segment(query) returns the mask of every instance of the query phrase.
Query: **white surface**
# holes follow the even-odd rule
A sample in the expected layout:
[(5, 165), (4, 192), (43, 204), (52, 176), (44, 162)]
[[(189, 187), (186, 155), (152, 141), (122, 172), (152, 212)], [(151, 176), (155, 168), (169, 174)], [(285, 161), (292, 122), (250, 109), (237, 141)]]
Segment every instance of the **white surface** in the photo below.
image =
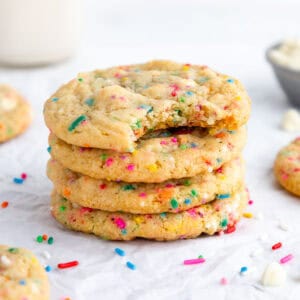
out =
[[(163, 1), (142, 3), (110, 1), (106, 3), (88, 0), (86, 4), (86, 33), (82, 47), (75, 59), (64, 64), (40, 69), (0, 69), (0, 82), (8, 82), (24, 93), (31, 102), (36, 114), (34, 122), (29, 131), (19, 138), (0, 146), (0, 202), (6, 200), (10, 203), (8, 208), (0, 210), (0, 243), (26, 247), (34, 251), (42, 261), (53, 266), (60, 262), (76, 259), (81, 263), (77, 268), (62, 271), (54, 270), (49, 274), (53, 300), (69, 296), (72, 300), (99, 299), (251, 299), (299, 299), (300, 287), (300, 230), (299, 225), (300, 201), (282, 190), (275, 182), (272, 172), (273, 161), (277, 151), (295, 137), (295, 133), (286, 133), (280, 129), (280, 121), (283, 113), (288, 107), (285, 97), (275, 81), (272, 73), (264, 58), (264, 48), (284, 35), (294, 35), (299, 27), (298, 15), (300, 7), (297, 1), (235, 1)], [(48, 131), (43, 124), (42, 107), (44, 100), (62, 83), (75, 76), (77, 72), (115, 64), (144, 61), (153, 58), (168, 58), (186, 62), (205, 63), (219, 70), (235, 76), (242, 80), (253, 100), (253, 109), (249, 127), (249, 140), (245, 153), (247, 164), (247, 182), (255, 204), (247, 210), (264, 217), (255, 219), (242, 219), (235, 234), (167, 243), (160, 243), (139, 240), (127, 243), (103, 241), (94, 237), (65, 230), (52, 219), (49, 213), (49, 197), (51, 186), (45, 175), (45, 165), (49, 156), (46, 150)], [(259, 281), (267, 264), (291, 253), (296, 257), (283, 267), (287, 272), (287, 279), (284, 287), (262, 288)], [(207, 259), (204, 264), (193, 266), (182, 266), (183, 259), (196, 257), (201, 254)], [(45, 233), (55, 238), (54, 245), (38, 244), (33, 240), (36, 236)], [(25, 171), (30, 176), (22, 186), (12, 184), (12, 179)], [(113, 253), (115, 247), (122, 247), (128, 253), (124, 259)], [(137, 265), (136, 272), (125, 268), (126, 259)], [(270, 247), (280, 240), (283, 244), (283, 248), (272, 252)], [(246, 276), (239, 276), (241, 266), (248, 266)], [(52, 255), (47, 263), (42, 253), (45, 249)], [(229, 284), (225, 286), (219, 285), (222, 277), (229, 279)], [(280, 222), (287, 224), (289, 231), (280, 230)]]

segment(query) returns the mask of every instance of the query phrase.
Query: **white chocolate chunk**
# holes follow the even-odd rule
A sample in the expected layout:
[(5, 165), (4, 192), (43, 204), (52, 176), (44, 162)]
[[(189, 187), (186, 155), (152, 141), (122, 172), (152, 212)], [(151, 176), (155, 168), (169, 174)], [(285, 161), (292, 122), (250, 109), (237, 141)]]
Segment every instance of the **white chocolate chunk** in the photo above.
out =
[(1, 256), (0, 257), (0, 267), (2, 267), (6, 268), (10, 266), (11, 264), (11, 262), (7, 256), (3, 255)]
[(289, 226), (287, 225), (288, 224), (283, 221), (280, 221), (279, 224), (279, 228), (284, 231), (288, 231), (289, 230)]
[(279, 286), (283, 285), (286, 279), (286, 272), (284, 268), (279, 264), (276, 262), (271, 262), (266, 268), (263, 274), (261, 281), (264, 286)]
[(300, 114), (297, 110), (293, 109), (288, 109), (290, 110), (287, 110), (283, 117), (281, 127), (286, 131), (300, 131)]

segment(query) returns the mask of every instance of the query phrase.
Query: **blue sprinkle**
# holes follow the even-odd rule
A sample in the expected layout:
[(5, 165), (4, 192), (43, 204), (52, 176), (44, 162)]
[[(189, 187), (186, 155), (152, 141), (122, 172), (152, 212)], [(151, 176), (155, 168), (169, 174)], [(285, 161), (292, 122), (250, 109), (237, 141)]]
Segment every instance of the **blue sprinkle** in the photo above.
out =
[(23, 184), (23, 181), (25, 181), (21, 178), (14, 178), (13, 181), (14, 183), (19, 184)]
[(227, 82), (229, 83), (233, 83), (234, 81), (234, 79), (228, 79)]
[(25, 280), (21, 280), (20, 279), (19, 284), (24, 286), (25, 284), (26, 286), (26, 281)]
[(114, 250), (116, 254), (118, 254), (120, 256), (125, 256), (126, 255), (125, 251), (120, 248), (115, 248), (115, 250)]
[(92, 98), (88, 98), (90, 99), (85, 100), (85, 104), (91, 107), (92, 106), (94, 105), (94, 99)]
[(136, 269), (136, 266), (132, 263), (128, 261), (127, 260), (126, 265), (129, 269), (134, 270)]
[(127, 230), (126, 229), (122, 229), (121, 232), (124, 236), (125, 235), (127, 234)]
[(217, 194), (217, 198), (220, 199), (226, 199), (230, 197), (230, 194), (228, 193), (226, 194)]
[(52, 153), (51, 152), (52, 149), (50, 145), (47, 149), (48, 153)]
[(245, 266), (243, 266), (242, 268), (241, 266), (240, 273), (243, 273), (247, 271), (249, 269)]
[(161, 219), (162, 218), (166, 218), (166, 213), (164, 212), (160, 214)]
[(153, 111), (153, 107), (149, 105), (145, 104), (142, 104), (137, 108), (144, 109), (148, 112), (146, 113), (149, 113)]
[(188, 91), (187, 90), (186, 95), (191, 96), (194, 94), (192, 91)]
[(217, 159), (217, 163), (219, 163), (219, 165), (222, 161), (222, 159), (218, 158)]
[(47, 272), (50, 272), (52, 270), (51, 266), (47, 265), (45, 268), (46, 273)]
[(197, 148), (199, 146), (195, 143), (194, 142), (190, 143), (191, 148)]
[(188, 199), (188, 198), (184, 200), (184, 203), (187, 205), (191, 203), (191, 199)]
[(54, 102), (56, 102), (60, 99), (57, 97), (55, 97), (51, 99), (53, 103)]

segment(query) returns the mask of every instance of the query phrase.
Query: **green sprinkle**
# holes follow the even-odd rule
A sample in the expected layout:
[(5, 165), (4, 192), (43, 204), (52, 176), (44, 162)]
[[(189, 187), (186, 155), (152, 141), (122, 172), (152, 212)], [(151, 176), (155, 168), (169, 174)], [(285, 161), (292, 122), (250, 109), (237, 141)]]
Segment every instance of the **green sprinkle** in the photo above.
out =
[(79, 83), (80, 82), (83, 82), (83, 78), (78, 78)]
[(177, 116), (182, 116), (182, 111), (178, 109), (175, 109), (175, 112), (179, 115)]
[(203, 256), (201, 255), (199, 255), (198, 258), (203, 258)]
[(43, 238), (40, 234), (39, 236), (37, 236), (36, 240), (38, 243), (42, 243), (43, 242)]
[(186, 150), (188, 148), (186, 144), (183, 144), (178, 147), (182, 150)]
[(11, 253), (15, 254), (19, 252), (19, 249), (17, 248), (10, 248), (7, 250)]
[(226, 218), (224, 219), (220, 222), (221, 227), (226, 227), (228, 223), (228, 221)]
[(60, 206), (59, 210), (62, 212), (64, 212), (66, 209), (66, 207), (64, 206)]
[(160, 217), (162, 218), (166, 218), (166, 213), (164, 212), (162, 213), (160, 213)]
[(52, 100), (52, 102), (56, 102), (60, 99), (58, 97), (54, 97), (50, 100)]
[(190, 186), (191, 185), (191, 181), (188, 179), (187, 178), (184, 182), (185, 187), (186, 186)]
[(176, 199), (174, 198), (172, 198), (170, 202), (173, 209), (179, 208), (178, 207), (178, 203)]
[(106, 160), (108, 156), (107, 154), (102, 154), (101, 157), (102, 161), (106, 161)]
[(185, 102), (185, 98), (184, 97), (180, 97), (179, 100), (180, 102), (184, 103)]
[(135, 124), (131, 126), (133, 130), (134, 129), (140, 129), (142, 126), (141, 120), (138, 120)]
[(49, 237), (48, 239), (48, 243), (49, 245), (53, 244), (54, 240), (54, 238), (53, 237)]
[(198, 196), (198, 192), (196, 190), (192, 189), (191, 192), (191, 196), (194, 197)]
[(135, 190), (137, 188), (131, 184), (127, 184), (127, 185), (122, 186), (122, 190), (127, 191), (131, 190)]
[(85, 100), (85, 104), (91, 107), (92, 106), (94, 105), (94, 99), (92, 98), (87, 99)]
[(82, 115), (80, 116), (71, 123), (68, 129), (69, 132), (70, 130), (70, 132), (74, 130), (80, 123), (86, 120), (86, 116), (84, 115)]

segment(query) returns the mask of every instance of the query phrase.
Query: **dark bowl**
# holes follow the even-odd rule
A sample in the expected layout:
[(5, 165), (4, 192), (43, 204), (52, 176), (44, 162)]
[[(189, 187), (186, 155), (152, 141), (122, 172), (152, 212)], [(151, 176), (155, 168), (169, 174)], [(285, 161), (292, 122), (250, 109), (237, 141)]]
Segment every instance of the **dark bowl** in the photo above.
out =
[(266, 58), (267, 60), (271, 65), (273, 69), (277, 79), (280, 85), (287, 96), (290, 102), (293, 106), (300, 107), (300, 71), (296, 71), (280, 65), (272, 60), (269, 55), (271, 50), (278, 48), (278, 47), (282, 44), (278, 43), (267, 49), (266, 54)]

